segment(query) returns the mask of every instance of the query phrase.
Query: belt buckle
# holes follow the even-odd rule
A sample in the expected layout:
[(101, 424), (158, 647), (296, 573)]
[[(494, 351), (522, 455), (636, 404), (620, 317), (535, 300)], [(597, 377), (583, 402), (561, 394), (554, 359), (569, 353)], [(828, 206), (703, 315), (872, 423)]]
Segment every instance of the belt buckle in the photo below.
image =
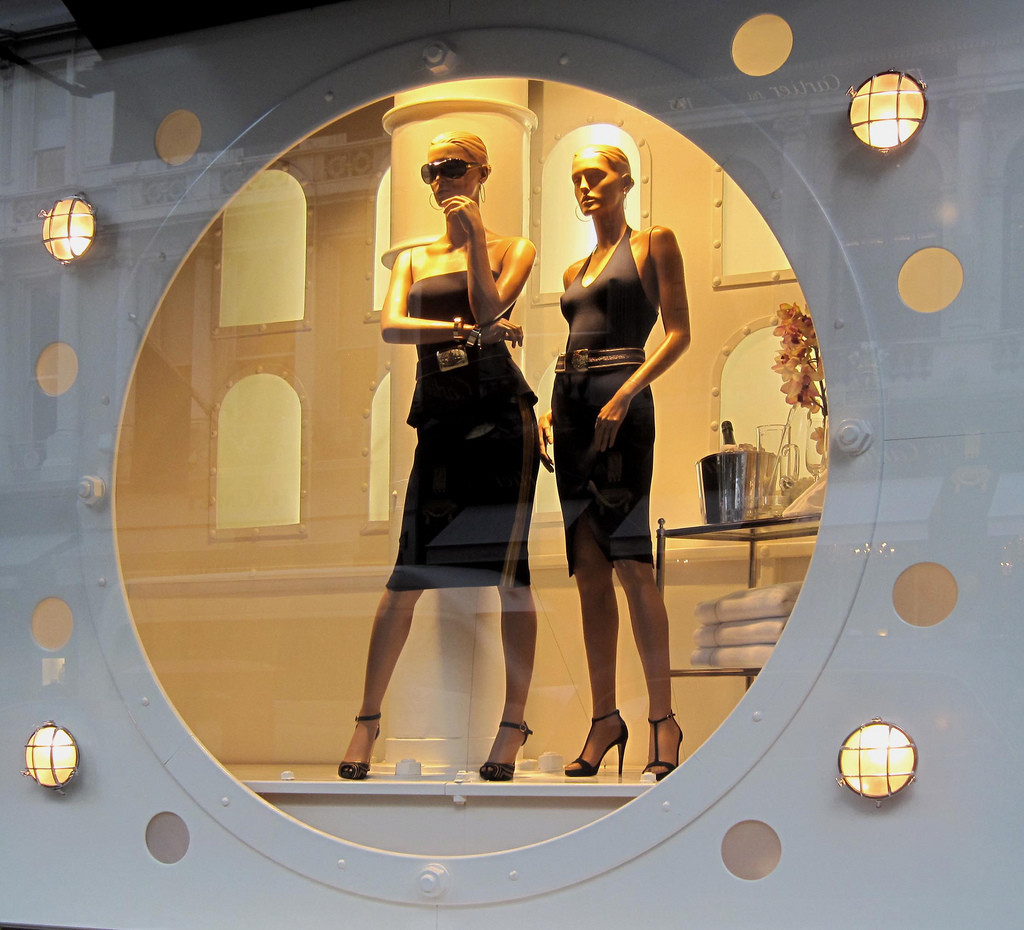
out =
[(439, 370), (443, 372), (459, 368), (468, 366), (468, 355), (465, 349), (460, 347), (457, 347), (439, 351), (436, 354)]
[(574, 350), (571, 354), (570, 360), (573, 369), (578, 372), (584, 372), (588, 370), (589, 362), (589, 350), (585, 348)]

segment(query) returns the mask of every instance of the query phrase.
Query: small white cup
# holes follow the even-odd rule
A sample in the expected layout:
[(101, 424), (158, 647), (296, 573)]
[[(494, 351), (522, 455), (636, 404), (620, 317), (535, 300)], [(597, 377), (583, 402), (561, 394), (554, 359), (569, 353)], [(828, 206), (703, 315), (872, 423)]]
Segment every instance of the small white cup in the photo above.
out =
[(540, 770), (544, 772), (556, 772), (561, 771), (564, 767), (564, 763), (562, 754), (555, 752), (544, 752), (539, 756), (538, 763)]
[(422, 775), (422, 766), (420, 762), (412, 758), (406, 758), (396, 763), (395, 772), (396, 776), (405, 777), (418, 777)]

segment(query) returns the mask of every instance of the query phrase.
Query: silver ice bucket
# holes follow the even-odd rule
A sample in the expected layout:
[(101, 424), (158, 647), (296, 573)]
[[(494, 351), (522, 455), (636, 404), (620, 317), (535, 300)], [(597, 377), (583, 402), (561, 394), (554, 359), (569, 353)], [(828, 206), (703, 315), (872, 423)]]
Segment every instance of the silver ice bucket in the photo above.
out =
[(756, 451), (737, 450), (717, 452), (706, 456), (697, 461), (698, 485), (703, 519), (707, 524), (732, 523), (753, 519), (757, 514), (757, 471), (758, 455)]

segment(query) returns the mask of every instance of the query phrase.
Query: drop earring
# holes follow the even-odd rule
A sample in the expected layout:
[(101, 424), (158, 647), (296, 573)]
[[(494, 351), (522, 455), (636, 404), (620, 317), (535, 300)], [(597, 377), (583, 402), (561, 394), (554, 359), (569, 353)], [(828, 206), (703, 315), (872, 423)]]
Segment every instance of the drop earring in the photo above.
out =
[(486, 202), (486, 191), (482, 182), (479, 187), (479, 203), (482, 204)]

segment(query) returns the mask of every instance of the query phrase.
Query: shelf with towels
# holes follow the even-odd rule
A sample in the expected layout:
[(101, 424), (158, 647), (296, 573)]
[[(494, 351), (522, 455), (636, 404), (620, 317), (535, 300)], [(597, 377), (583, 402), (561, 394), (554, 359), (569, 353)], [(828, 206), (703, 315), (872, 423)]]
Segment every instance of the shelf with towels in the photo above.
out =
[(670, 538), (682, 538), (728, 542), (747, 542), (749, 547), (748, 586), (755, 587), (757, 577), (756, 546), (761, 541), (784, 539), (817, 535), (820, 522), (820, 514), (803, 514), (798, 516), (761, 518), (733, 523), (705, 524), (674, 528), (666, 528), (664, 518), (659, 518), (656, 536), (656, 576), (659, 590), (664, 590), (664, 574), (666, 547), (666, 540)]
[[(706, 524), (667, 529), (664, 518), (658, 520), (656, 551), (656, 577), (659, 590), (664, 591), (666, 542), (670, 537), (728, 542), (746, 542), (748, 546), (748, 588), (755, 588), (758, 575), (757, 544), (765, 541), (797, 538), (817, 535), (820, 523), (820, 514), (803, 514), (798, 516), (761, 518), (734, 523)], [(748, 687), (759, 672), (760, 666), (745, 665), (733, 667), (716, 666), (677, 668), (670, 669), (670, 675), (674, 678), (743, 676)]]

